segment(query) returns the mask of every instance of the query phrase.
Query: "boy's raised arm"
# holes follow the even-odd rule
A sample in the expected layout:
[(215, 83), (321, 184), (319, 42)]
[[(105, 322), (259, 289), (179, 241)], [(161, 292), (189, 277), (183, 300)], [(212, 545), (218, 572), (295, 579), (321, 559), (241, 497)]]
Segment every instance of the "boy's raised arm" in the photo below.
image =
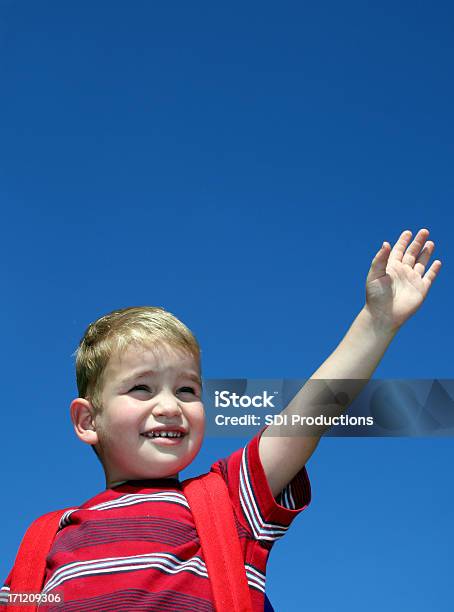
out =
[[(415, 313), (425, 299), (432, 283), (441, 269), (441, 260), (435, 260), (425, 274), (424, 272), (435, 246), (432, 241), (427, 241), (429, 231), (422, 228), (408, 247), (412, 231), (403, 231), (393, 248), (386, 241), (372, 261), (366, 282), (366, 303), (335, 350), (322, 364), (281, 413), (288, 416), (288, 423), (291, 423), (291, 415), (314, 416), (321, 413), (328, 416), (340, 416), (366, 385), (398, 330), (411, 315)], [(275, 498), (302, 468), (314, 451), (321, 437), (329, 427), (298, 425), (297, 431), (290, 426), (269, 425), (260, 437), (259, 454), (272, 492)]]

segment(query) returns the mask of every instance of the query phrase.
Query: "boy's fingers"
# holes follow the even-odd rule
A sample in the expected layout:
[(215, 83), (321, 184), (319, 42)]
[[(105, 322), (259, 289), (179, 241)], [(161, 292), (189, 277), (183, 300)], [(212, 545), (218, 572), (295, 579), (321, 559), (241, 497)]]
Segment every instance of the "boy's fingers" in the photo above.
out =
[(405, 250), (412, 235), (412, 233), (410, 230), (406, 230), (402, 232), (396, 243), (392, 249), (389, 258), (395, 260), (402, 261)]
[(433, 253), (435, 245), (432, 241), (427, 241), (424, 248), (417, 259), (414, 268), (415, 271), (422, 276), (423, 276), (426, 266), (430, 258)]
[(425, 284), (427, 290), (429, 289), (433, 281), (434, 281), (438, 274), (442, 266), (442, 262), (439, 260), (435, 260), (432, 264), (431, 266), (422, 279)]
[(402, 263), (408, 265), (413, 268), (429, 235), (429, 230), (425, 228), (419, 230), (411, 244), (409, 245), (402, 258)]

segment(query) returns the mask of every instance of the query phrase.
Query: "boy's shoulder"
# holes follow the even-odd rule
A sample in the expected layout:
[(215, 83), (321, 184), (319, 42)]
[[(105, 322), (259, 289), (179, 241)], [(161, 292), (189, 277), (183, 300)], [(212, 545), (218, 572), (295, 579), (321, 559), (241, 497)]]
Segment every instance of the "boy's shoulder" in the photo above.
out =
[(311, 490), (308, 475), (304, 466), (277, 496), (273, 496), (260, 458), (259, 447), (260, 438), (266, 427), (262, 427), (243, 447), (236, 450), (225, 458), (217, 461), (211, 466), (211, 470), (216, 471), (223, 476), (229, 490), (230, 497), (238, 522), (253, 540), (257, 540), (269, 547), (286, 533), (291, 523), (309, 504), (311, 500)]

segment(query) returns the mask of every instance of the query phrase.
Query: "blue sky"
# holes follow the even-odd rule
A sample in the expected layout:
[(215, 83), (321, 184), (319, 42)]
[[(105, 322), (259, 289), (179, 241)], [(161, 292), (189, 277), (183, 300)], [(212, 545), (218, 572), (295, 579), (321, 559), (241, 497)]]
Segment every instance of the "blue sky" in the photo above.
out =
[[(103, 473), (92, 452), (74, 436), (68, 406), (77, 394), (72, 354), (89, 322), (116, 308), (147, 304), (163, 306), (184, 320), (200, 340), (205, 378), (308, 378), (337, 346), (364, 303), (364, 284), (371, 260), (384, 240), (394, 243), (402, 230), (428, 227), (443, 267), (424, 304), (396, 337), (373, 376), (377, 378), (452, 378), (452, 313), (453, 89), (453, 8), (449, 2), (322, 2), (312, 6), (294, 2), (207, 3), (41, 2), (0, 1), (0, 61), (1, 95), (0, 194), (2, 205), (3, 433), (0, 454), (4, 485), (3, 491), (0, 576), (7, 577), (25, 528), (41, 513), (83, 502), (105, 487)], [(314, 499), (271, 553), (266, 590), (276, 610), (346, 611), (452, 610), (452, 468), (454, 453), (452, 439), (371, 439), (324, 438), (307, 465)], [(241, 447), (246, 439), (209, 439), (184, 478), (208, 470), (213, 461)]]

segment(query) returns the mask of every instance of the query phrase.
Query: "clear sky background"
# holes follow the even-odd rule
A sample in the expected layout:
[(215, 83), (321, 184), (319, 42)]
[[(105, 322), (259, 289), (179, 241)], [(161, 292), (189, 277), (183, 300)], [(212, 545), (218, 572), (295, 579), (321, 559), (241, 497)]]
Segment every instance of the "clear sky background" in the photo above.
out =
[[(385, 239), (393, 244), (402, 230), (428, 227), (443, 267), (424, 304), (396, 337), (373, 376), (377, 378), (452, 378), (453, 144), (454, 11), (450, 2), (245, 2), (114, 2), (0, 1), (0, 171), (2, 290), (2, 486), (0, 576), (6, 579), (26, 527), (41, 513), (83, 502), (105, 488), (104, 475), (92, 451), (75, 437), (69, 415), (69, 403), (77, 396), (73, 354), (87, 325), (107, 311), (133, 305), (163, 305), (194, 330), (202, 346), (204, 378), (308, 378), (337, 346), (364, 303), (366, 277), (371, 260)], [(324, 438), (307, 465), (314, 499), (271, 553), (266, 590), (277, 611), (452, 611), (452, 574), (454, 537), (452, 525), (454, 444), (452, 439), (370, 439)], [(202, 452), (181, 478), (204, 472), (217, 459), (244, 445), (247, 439), (206, 439)]]

